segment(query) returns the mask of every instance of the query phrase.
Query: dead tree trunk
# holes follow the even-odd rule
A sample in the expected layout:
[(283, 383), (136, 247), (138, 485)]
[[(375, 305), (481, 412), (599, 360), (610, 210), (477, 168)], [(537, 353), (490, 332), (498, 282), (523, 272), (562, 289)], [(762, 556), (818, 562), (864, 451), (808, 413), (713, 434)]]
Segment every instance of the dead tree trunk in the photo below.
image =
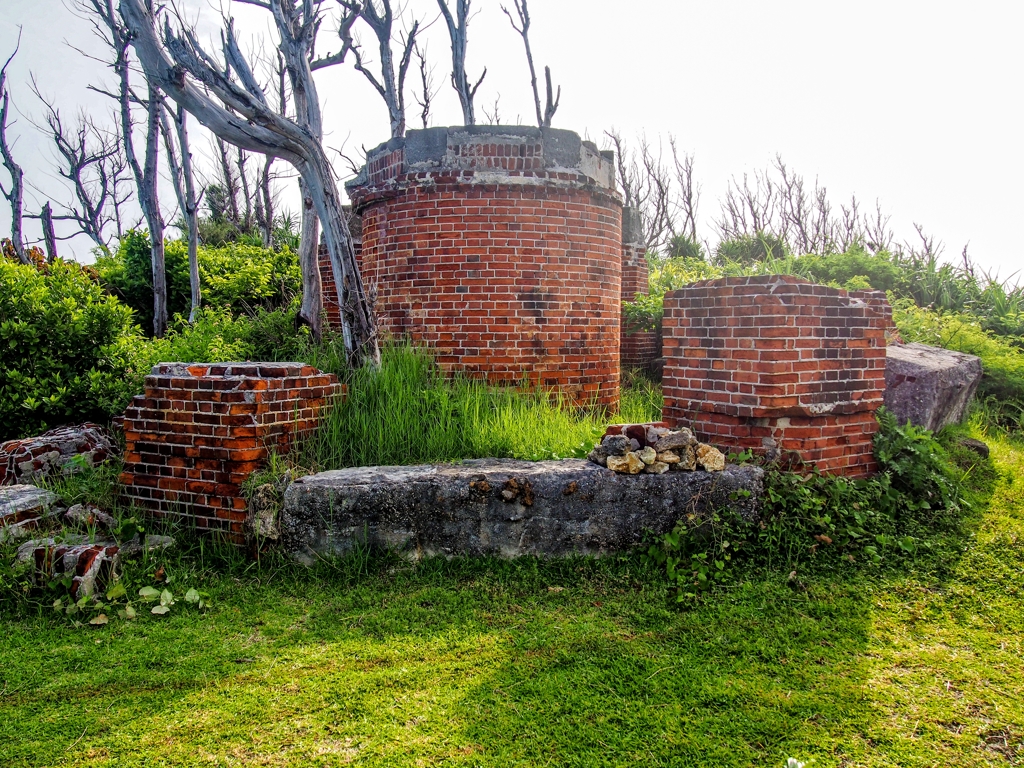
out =
[[(132, 34), (133, 46), (150, 82), (167, 94), (217, 136), (237, 147), (278, 157), (293, 165), (307, 186), (325, 233), (325, 239), (337, 282), (345, 347), (352, 365), (365, 360), (380, 362), (375, 323), (360, 277), (332, 169), (319, 139), (319, 106), (305, 48), (294, 46), (287, 34), (288, 13), (297, 13), (295, 6), (281, 0), (268, 0), (280, 33), (280, 45), (288, 67), (309, 96), (307, 107), (310, 129), (285, 118), (269, 107), (249, 68), (242, 59), (229, 24), (225, 34), (225, 57), (230, 64), (224, 69), (214, 63), (212, 57), (199, 48), (195, 35), (187, 30), (176, 33), (166, 24), (162, 41), (157, 34), (154, 13), (139, 0), (120, 0), (120, 12)], [(190, 77), (206, 85), (217, 101), (190, 82)], [(312, 18), (305, 26), (311, 35), (315, 25)], [(244, 85), (239, 85), (229, 76), (232, 72)]]
[[(346, 15), (342, 20), (338, 30), (343, 42), (342, 51), (337, 56), (338, 60), (343, 60), (347, 52), (351, 51), (355, 58), (355, 68), (362, 73), (382, 98), (387, 106), (392, 138), (404, 136), (406, 128), (404, 86), (420, 22), (414, 21), (408, 34), (401, 40), (402, 50), (396, 78), (394, 53), (392, 49), (392, 33), (394, 18), (391, 0), (380, 0), (382, 10), (378, 11), (375, 3), (371, 0), (361, 3), (348, 0), (338, 0), (346, 10)], [(357, 18), (362, 20), (370, 27), (378, 41), (381, 75), (380, 80), (364, 66), (361, 53), (351, 34), (353, 23)], [(324, 65), (315, 61), (313, 69)], [(334, 62), (333, 57), (323, 60)]]
[[(168, 319), (164, 243), (165, 225), (159, 202), (158, 184), (159, 180), (160, 115), (162, 108), (162, 95), (158, 86), (150, 79), (147, 96), (144, 100), (136, 96), (131, 87), (129, 53), (133, 43), (129, 29), (118, 17), (114, 9), (114, 0), (80, 0), (79, 7), (95, 18), (94, 27), (104, 38), (115, 56), (110, 65), (119, 80), (117, 94), (108, 94), (117, 99), (126, 160), (134, 178), (139, 202), (150, 233), (151, 251), (152, 285), (154, 296), (154, 313), (153, 328), (154, 336), (161, 337), (166, 332)], [(144, 155), (141, 163), (135, 146), (132, 102), (142, 103), (147, 111)], [(145, 12), (150, 13), (151, 0), (146, 0)]]
[(453, 68), (452, 73), (452, 85), (458, 94), (463, 113), (464, 125), (475, 125), (475, 119), (473, 102), (476, 93), (487, 73), (486, 66), (475, 85), (470, 85), (465, 68), (469, 15), (471, 0), (456, 0), (456, 17), (453, 17), (446, 0), (436, 0), (445, 19), (451, 43)]
[(12, 216), (11, 231), (11, 243), (17, 257), (23, 264), (28, 264), (29, 260), (25, 251), (22, 228), (23, 224), (23, 202), (24, 176), (22, 168), (14, 159), (7, 137), (8, 120), (10, 100), (6, 77), (7, 69), (20, 47), (20, 36), (14, 51), (0, 70), (0, 155), (11, 179), (9, 190), (0, 184), (0, 191), (9, 202)]
[(560, 99), (560, 86), (557, 95), (553, 99), (551, 74), (549, 67), (545, 67), (546, 97), (546, 103), (542, 112), (536, 72), (529, 37), (529, 31), (531, 20), (529, 13), (527, 0), (513, 0), (519, 21), (518, 25), (506, 7), (502, 5), (502, 10), (509, 19), (512, 27), (523, 39), (528, 64), (529, 68), (537, 122), (539, 127), (544, 128), (550, 127), (552, 119), (558, 107)]
[(51, 263), (57, 258), (56, 236), (54, 231), (52, 211), (50, 202), (47, 200), (42, 209), (40, 215), (46, 252), (47, 261)]
[[(189, 322), (194, 323), (201, 304), (201, 291), (198, 261), (198, 206), (186, 120), (186, 112), (179, 106), (172, 116), (168, 106), (164, 103), (161, 117), (161, 121), (168, 161), (171, 171), (172, 183), (186, 228), (190, 282), (190, 305)], [(180, 155), (180, 162), (175, 146), (175, 137)], [(172, 120), (174, 129), (172, 134), (171, 125)]]

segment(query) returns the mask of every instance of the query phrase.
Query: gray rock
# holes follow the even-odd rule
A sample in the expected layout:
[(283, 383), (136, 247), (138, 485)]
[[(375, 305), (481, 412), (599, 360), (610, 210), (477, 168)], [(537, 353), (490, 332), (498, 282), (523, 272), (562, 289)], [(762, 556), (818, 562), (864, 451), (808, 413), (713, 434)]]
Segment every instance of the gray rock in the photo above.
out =
[(885, 405), (902, 425), (908, 421), (918, 426), (934, 431), (962, 419), (981, 379), (982, 369), (980, 358), (974, 356), (917, 343), (905, 344), (892, 344), (887, 347)]
[(669, 450), (673, 450), (677, 451), (688, 446), (696, 446), (698, 441), (690, 430), (686, 428), (672, 432), (664, 436), (653, 446), (656, 452), (663, 452)]
[(248, 513), (246, 521), (246, 530), (250, 537), (259, 540), (268, 540), (275, 541), (280, 538), (280, 531), (278, 523), (278, 515), (281, 504), (281, 491), (276, 483), (265, 483), (256, 488), (248, 505)]
[(961, 446), (975, 453), (980, 457), (984, 459), (988, 459), (990, 455), (990, 447), (983, 441), (971, 438), (961, 438), (958, 442)]
[[(281, 516), (282, 546), (301, 561), (311, 563), (317, 554), (343, 554), (359, 544), (396, 549), (415, 555), (565, 555), (573, 553), (597, 555), (627, 550), (642, 543), (645, 532), (664, 533), (687, 514), (706, 519), (716, 510), (731, 509), (746, 520), (755, 520), (763, 487), (763, 469), (731, 466), (718, 473), (700, 472), (620, 475), (584, 460), (534, 462), (486, 459), (451, 465), (353, 468), (307, 476), (294, 482), (285, 493)], [(750, 496), (734, 492), (749, 489)]]
[(116, 452), (115, 444), (104, 428), (91, 422), (79, 425), (60, 427), (35, 437), (8, 441), (0, 444), (0, 485), (34, 482), (51, 474), (69, 474), (78, 471), (87, 466), (94, 466), (104, 461)]
[(50, 491), (29, 485), (0, 486), (0, 543), (23, 538), (48, 520), (58, 516), (62, 510), (57, 495)]
[(90, 528), (95, 527), (108, 532), (113, 531), (117, 526), (117, 521), (110, 515), (91, 504), (76, 504), (69, 508), (63, 517), (69, 523)]
[(607, 466), (607, 459), (609, 454), (606, 448), (602, 445), (597, 445), (588, 455), (588, 460), (600, 466)]
[(602, 439), (601, 446), (608, 456), (625, 456), (631, 449), (631, 442), (630, 438), (624, 435), (607, 435)]
[(138, 535), (134, 537), (121, 545), (119, 552), (119, 558), (131, 560), (141, 558), (144, 552), (161, 551), (175, 547), (175, 541), (173, 537), (160, 535), (146, 535), (144, 542), (140, 542)]

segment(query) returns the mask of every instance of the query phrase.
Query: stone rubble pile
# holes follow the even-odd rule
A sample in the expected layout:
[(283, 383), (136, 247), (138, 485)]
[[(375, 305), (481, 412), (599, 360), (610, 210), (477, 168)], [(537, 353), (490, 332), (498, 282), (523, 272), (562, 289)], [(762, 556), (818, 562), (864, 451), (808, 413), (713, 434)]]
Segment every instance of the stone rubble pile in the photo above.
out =
[(51, 430), (39, 436), (17, 440), (10, 440), (0, 444), (0, 485), (14, 485), (34, 482), (51, 474), (68, 474), (80, 470), (85, 466), (96, 466), (114, 454), (116, 450), (113, 440), (101, 426), (89, 422), (75, 426), (66, 426)]
[(713, 472), (724, 471), (726, 464), (725, 456), (717, 448), (699, 442), (689, 429), (672, 430), (658, 425), (627, 425), (617, 434), (607, 434), (588, 456), (589, 461), (621, 474), (659, 474), (670, 471), (692, 471), (701, 470)]

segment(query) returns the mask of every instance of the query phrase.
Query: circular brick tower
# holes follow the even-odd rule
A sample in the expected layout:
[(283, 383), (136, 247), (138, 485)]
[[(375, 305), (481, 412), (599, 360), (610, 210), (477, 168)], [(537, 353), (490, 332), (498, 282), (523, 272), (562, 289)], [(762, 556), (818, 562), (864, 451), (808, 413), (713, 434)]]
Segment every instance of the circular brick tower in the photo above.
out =
[(560, 390), (578, 403), (615, 407), (618, 401), (622, 202), (616, 190), (612, 157), (570, 131), (523, 127), (475, 126), (413, 130), (372, 150), (360, 175), (346, 186), (355, 212), (362, 216), (361, 270), (367, 287), (376, 291), (377, 310), (384, 330), (433, 347), (442, 366), (461, 369), (499, 383), (530, 383)]

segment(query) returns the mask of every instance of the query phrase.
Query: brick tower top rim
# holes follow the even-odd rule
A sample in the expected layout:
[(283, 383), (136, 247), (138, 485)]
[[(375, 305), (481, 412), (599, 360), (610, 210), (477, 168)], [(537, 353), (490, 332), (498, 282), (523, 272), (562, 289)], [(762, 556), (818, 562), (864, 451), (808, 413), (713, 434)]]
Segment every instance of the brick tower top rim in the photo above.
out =
[(613, 152), (599, 150), (596, 144), (569, 130), (525, 126), (476, 125), (410, 129), (404, 137), (394, 138), (367, 152), (366, 163), (355, 178), (345, 185), (349, 190), (386, 184), (408, 174), (437, 173), (441, 174), (466, 171), (485, 172), (490, 176), (519, 175), (525, 171), (537, 174), (570, 173), (600, 187), (615, 191), (616, 183)]

